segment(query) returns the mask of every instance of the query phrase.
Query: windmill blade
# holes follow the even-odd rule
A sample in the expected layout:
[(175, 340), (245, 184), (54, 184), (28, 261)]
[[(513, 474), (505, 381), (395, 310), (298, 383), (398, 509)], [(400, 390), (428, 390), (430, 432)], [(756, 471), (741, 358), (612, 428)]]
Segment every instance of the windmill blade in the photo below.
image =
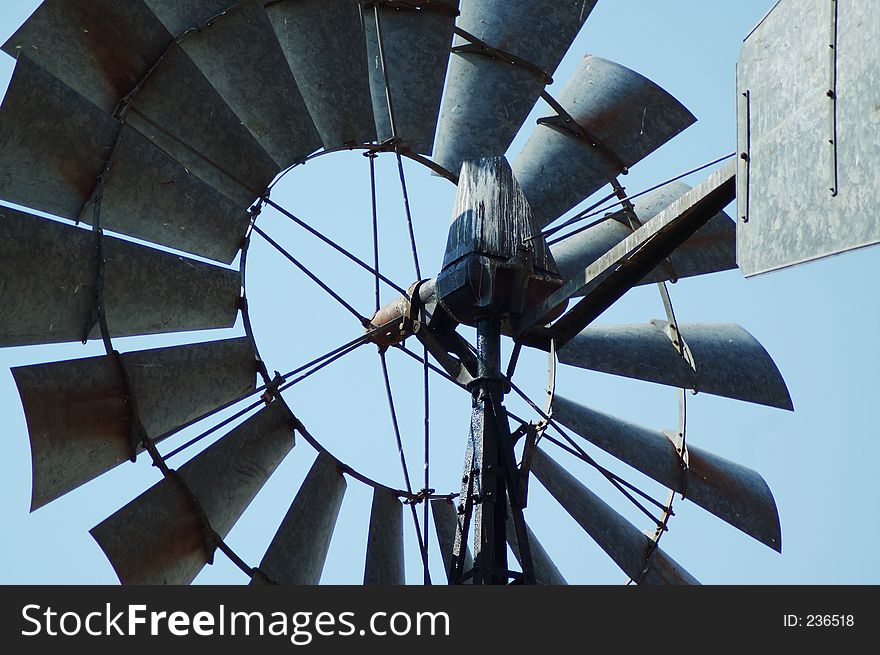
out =
[(695, 122), (693, 115), (673, 97), (654, 83), (630, 69), (593, 55), (587, 55), (557, 101), (574, 121), (575, 126), (560, 117), (543, 119), (512, 166), (526, 194), (537, 222), (543, 226), (554, 220), (637, 163)]
[[(458, 519), (456, 508), (452, 500), (446, 499), (435, 499), (430, 501), (433, 519), (444, 568), (449, 582), (449, 576), (451, 569)], [(469, 548), (465, 546), (465, 560), (463, 569), (465, 572), (473, 568), (473, 559)], [(471, 584), (471, 580), (467, 579), (466, 584)]]
[[(567, 582), (528, 525), (526, 525), (529, 547), (531, 554), (536, 583), (543, 585), (567, 585)], [(506, 529), (506, 540), (518, 562), (522, 565), (518, 542), (513, 521), (508, 519)]]
[(403, 529), (403, 506), (396, 494), (389, 490), (376, 486), (373, 495), (367, 546), (364, 581), (364, 585), (405, 585)]
[(688, 444), (688, 471), (684, 474), (681, 457), (672, 441), (661, 432), (642, 427), (582, 406), (558, 395), (553, 400), (553, 418), (574, 431), (585, 439), (670, 489), (683, 494), (693, 502), (773, 549), (781, 553), (781, 533), (776, 503), (764, 479), (756, 472)]
[(531, 470), (541, 483), (591, 537), (631, 579), (641, 584), (659, 585), (668, 584), (681, 584), (694, 585), (700, 583), (657, 546), (647, 564), (645, 558), (652, 548), (651, 540), (583, 485), (539, 448), (535, 448)]
[(112, 355), (34, 365), (12, 369), (26, 417), (31, 448), (33, 479), (31, 511), (41, 507), (115, 467), (142, 450), (140, 444), (133, 443), (132, 402), (147, 436), (158, 442), (169, 432), (253, 391), (256, 371), (256, 355), (248, 337), (132, 352), (120, 355), (120, 362)]
[[(386, 91), (386, 71), (391, 96), (397, 134), (404, 146), (415, 152), (430, 155), (433, 147), (456, 16), (458, 12), (459, 0), (440, 0), (434, 3), (424, 4), (418, 10), (405, 4), (391, 6), (375, 3), (364, 11), (364, 25), (372, 102), (378, 140), (382, 142), (394, 137)], [(380, 49), (377, 27), (377, 21), (381, 29), (382, 45)]]
[[(672, 253), (666, 261), (641, 280), (639, 284), (682, 279), (736, 268), (735, 252), (736, 226), (726, 213), (719, 212)], [(620, 211), (601, 222), (561, 240), (550, 247), (564, 280), (568, 279), (586, 268), (633, 232), (625, 211)], [(639, 223), (643, 224), (657, 215), (691, 190), (688, 185), (675, 181), (636, 200), (635, 211)]]
[(14, 56), (23, 51), (39, 65), (90, 100), (107, 114), (112, 114), (126, 97), (135, 90), (130, 111), (125, 114), (127, 121), (174, 158), (242, 207), (246, 207), (267, 186), (279, 168), (241, 124), (237, 117), (174, 40), (174, 35), (170, 34), (142, 0), (47, 0), (9, 40), (2, 48)]
[(458, 26), (497, 51), (494, 55), (460, 37), (455, 40), (454, 55), (451, 61), (434, 158), (440, 164), (454, 173), (458, 172), (463, 161), (504, 154), (594, 7), (597, 0), (559, 2), (555, 0), (462, 0)]
[(590, 326), (584, 330), (558, 351), (559, 362), (577, 367), (721, 396), (793, 411), (793, 404), (784, 379), (769, 354), (751, 334), (737, 324), (680, 324), (677, 328), (694, 359), (696, 370), (683, 359), (676, 348), (668, 323), (659, 320), (643, 325)]
[(230, 8), (230, 0), (210, 0), (194, 3), (171, 0), (144, 0), (172, 34), (177, 34), (215, 18), (209, 26), (189, 34), (181, 42), (181, 47), (239, 118), (243, 124), (280, 168), (285, 168), (321, 148), (321, 142), (262, 4), (254, 0), (246, 0)]
[[(97, 259), (96, 236), (93, 232), (3, 207), (0, 212), (0, 291), (4, 300), (4, 311), (0, 317), (0, 347), (81, 340), (94, 304)], [(232, 327), (236, 319), (240, 294), (240, 273), (105, 236), (103, 240), (104, 280), (103, 302), (111, 336), (127, 336)], [(96, 336), (100, 332), (95, 325), (89, 335)]]
[[(347, 484), (337, 461), (323, 453), (319, 453), (263, 558), (259, 568), (268, 579), (282, 585), (315, 585), (319, 583)], [(256, 577), (251, 584), (258, 584), (263, 581)]]
[[(89, 223), (93, 218), (89, 202), (114, 144), (118, 127), (116, 122), (79, 94), (25, 56), (21, 55), (0, 111), (0, 197), (12, 202), (64, 217)], [(250, 217), (226, 197), (192, 174), (131, 127), (125, 126), (122, 130), (111, 170), (104, 182), (101, 210), (101, 225), (108, 229), (187, 252), (229, 263), (236, 256)]]
[(266, 4), (266, 9), (303, 98), (325, 147), (331, 149), (349, 145), (373, 142), (376, 137), (368, 72), (366, 44), (359, 3), (349, 0), (282, 0)]
[[(91, 533), (108, 558), (122, 584), (189, 584), (206, 564), (213, 561), (215, 543), (209, 530), (224, 538), (254, 499), (264, 484), (294, 445), (292, 417), (282, 402), (274, 402), (237, 427), (182, 467), (173, 476), (165, 478), (92, 529)], [(182, 487), (181, 481), (187, 486), (191, 494)]]

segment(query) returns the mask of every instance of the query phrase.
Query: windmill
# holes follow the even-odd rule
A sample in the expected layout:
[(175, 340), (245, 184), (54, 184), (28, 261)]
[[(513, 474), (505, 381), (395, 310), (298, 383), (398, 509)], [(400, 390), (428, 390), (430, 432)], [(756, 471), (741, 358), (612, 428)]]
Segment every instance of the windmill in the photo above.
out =
[[(561, 363), (786, 408), (791, 400), (771, 359), (749, 334), (734, 326), (679, 325), (671, 308), (663, 323), (612, 329), (591, 327), (592, 320), (634, 284), (663, 282), (734, 267), (733, 239), (747, 240), (762, 213), (748, 191), (761, 177), (761, 141), (748, 122), (738, 171), (728, 164), (694, 190), (670, 184), (640, 199), (627, 197), (615, 178), (690, 125), (694, 117), (667, 93), (632, 70), (589, 56), (557, 100), (543, 89), (593, 7), (591, 2), (265, 2), (46, 2), (5, 46), (19, 63), (2, 112), (4, 200), (91, 226), (91, 230), (4, 209), (9, 316), (4, 345), (101, 338), (107, 356), (20, 368), (14, 371), (28, 418), (34, 461), (34, 508), (145, 451), (164, 479), (93, 530), (123, 582), (189, 582), (219, 549), (258, 582), (317, 582), (348, 479), (374, 487), (365, 582), (401, 582), (402, 516), (430, 506), (451, 582), (561, 581), (523, 517), (530, 470), (632, 579), (641, 582), (694, 581), (657, 546), (669, 515), (666, 504), (654, 536), (645, 536), (564, 471), (545, 451), (551, 440), (587, 459), (573, 432), (774, 548), (781, 542), (773, 497), (758, 475), (686, 444), (683, 428), (670, 436), (626, 423), (558, 396), (511, 432), (501, 397), (516, 389), (496, 358), (502, 331), (524, 347), (549, 350)], [(357, 260), (378, 282), (400, 290), (402, 299), (359, 318), (367, 333), (290, 375), (276, 375), (260, 360), (250, 327), (242, 339), (117, 354), (113, 337), (226, 327), (249, 311), (241, 293), (249, 238), (272, 239), (256, 220), (266, 206), (300, 221), (265, 193), (280, 172), (323, 153), (358, 148), (371, 155), (413, 159), (459, 185), (444, 268), (402, 283), (383, 278), (377, 265)], [(332, 457), (283, 399), (285, 385), (366, 343), (401, 349), (405, 338), (418, 339), (426, 365), (474, 394), (471, 449), (460, 494), (385, 487)], [(292, 445), (294, 431), (320, 453), (259, 566), (244, 563), (225, 543), (224, 536)], [(178, 429), (239, 401), (254, 415), (175, 472), (158, 446)], [(621, 210), (599, 221), (570, 223), (572, 234), (550, 246), (548, 224), (610, 182)], [(511, 165), (500, 158), (541, 96), (552, 109)], [(747, 185), (738, 195), (745, 231), (719, 212), (733, 199), (734, 183)], [(456, 333), (457, 324), (479, 326), (476, 349)], [(257, 66), (274, 67), (273, 85), (258, 84)], [(201, 257), (184, 259), (125, 236)], [(509, 539), (522, 571), (507, 565), (505, 539)], [(744, 90), (747, 118), (762, 94)], [(241, 273), (202, 260), (230, 263), (240, 253)], [(426, 512), (419, 533), (422, 547), (428, 538)], [(473, 554), (464, 545), (476, 533)]]

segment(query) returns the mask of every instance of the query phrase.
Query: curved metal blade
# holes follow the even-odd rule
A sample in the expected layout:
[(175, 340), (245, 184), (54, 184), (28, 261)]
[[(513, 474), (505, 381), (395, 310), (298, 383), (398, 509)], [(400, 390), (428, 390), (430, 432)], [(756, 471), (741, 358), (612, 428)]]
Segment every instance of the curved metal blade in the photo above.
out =
[(792, 401), (783, 378), (769, 354), (751, 334), (737, 324), (682, 324), (678, 326), (681, 336), (691, 352), (696, 366), (695, 371), (679, 354), (668, 331), (668, 324), (660, 320), (644, 325), (617, 325), (586, 328), (557, 352), (560, 362), (578, 367), (731, 398), (793, 411)]
[(364, 24), (372, 101), (378, 139), (381, 143), (393, 137), (377, 30), (375, 12), (379, 12), (383, 48), (397, 131), (403, 145), (415, 152), (429, 155), (432, 151), (448, 63), (453, 31), (459, 0), (441, 0), (416, 11), (377, 4), (364, 10)]
[[(0, 212), (0, 291), (4, 301), (4, 310), (0, 316), (0, 347), (81, 340), (93, 306), (96, 259), (96, 237), (94, 232), (4, 208)], [(127, 336), (232, 327), (236, 319), (240, 294), (240, 273), (105, 236), (103, 240), (104, 274), (104, 304), (111, 336)], [(99, 334), (98, 327), (93, 327), (91, 337)]]
[(571, 132), (564, 122), (547, 119), (538, 126), (513, 164), (514, 172), (525, 192), (537, 220), (542, 227), (560, 216), (688, 127), (696, 120), (688, 110), (659, 86), (630, 69), (593, 55), (587, 55), (558, 98), (559, 105), (597, 142), (592, 144)]
[(770, 490), (763, 478), (756, 472), (688, 444), (688, 469), (685, 474), (676, 445), (663, 433), (639, 426), (585, 407), (558, 395), (553, 399), (553, 418), (592, 443), (670, 489), (683, 494), (693, 502), (773, 549), (781, 552), (781, 531), (776, 503)]
[[(312, 466), (262, 560), (259, 568), (268, 579), (282, 585), (319, 585), (322, 572), (347, 484), (337, 461), (320, 452)], [(250, 584), (258, 584), (263, 582), (256, 576)]]
[[(595, 5), (597, 0), (559, 2), (555, 0), (462, 0), (458, 26), (494, 48), (529, 62), (536, 71), (493, 58), (477, 48), (457, 51), (451, 62), (435, 152), (435, 161), (456, 174), (465, 160), (504, 154), (538, 99), (547, 82), (540, 70), (552, 75)], [(455, 47), (464, 46), (468, 41), (457, 37)]]
[(215, 542), (202, 523), (203, 518), (222, 539), (226, 536), (256, 496), (264, 484), (294, 445), (292, 418), (283, 403), (275, 402), (254, 415), (179, 469), (176, 474), (192, 493), (191, 497), (174, 477), (164, 479), (89, 531), (109, 559), (122, 584), (189, 584), (206, 564), (213, 561)]
[(276, 174), (278, 167), (247, 131), (229, 107), (175, 42), (171, 35), (142, 0), (129, 0), (121, 3), (114, 0), (46, 0), (2, 48), (14, 56), (21, 52), (91, 101), (107, 114), (112, 114), (127, 95), (138, 89), (126, 118), (130, 124), (219, 191), (229, 196), (242, 208), (250, 204)]
[[(640, 284), (679, 279), (728, 270), (736, 268), (735, 254), (736, 226), (726, 213), (720, 212), (671, 254), (667, 260), (639, 282)], [(586, 268), (632, 232), (625, 212), (619, 211), (604, 221), (553, 244), (551, 250), (564, 279), (568, 279)], [(691, 190), (690, 186), (676, 181), (637, 199), (633, 205), (640, 224), (644, 224)]]
[[(458, 515), (453, 500), (435, 499), (430, 501), (433, 519), (444, 568), (449, 582), (451, 569), (453, 553), (458, 522)], [(465, 546), (465, 561), (463, 569), (467, 571), (473, 568), (473, 559), (469, 547)], [(471, 580), (467, 579), (466, 584), (471, 584)]]
[(172, 34), (180, 34), (217, 16), (207, 27), (194, 31), (181, 41), (181, 47), (279, 167), (285, 168), (321, 148), (321, 141), (300, 93), (268, 17), (261, 4), (255, 0), (248, 0), (230, 8), (230, 0), (211, 0), (194, 4), (175, 0), (144, 0)]
[[(567, 585), (567, 582), (528, 525), (526, 526), (529, 548), (531, 553), (536, 583), (543, 585)], [(506, 540), (518, 562), (522, 565), (518, 542), (513, 522), (508, 520), (506, 526)]]
[(403, 529), (403, 506), (396, 494), (388, 490), (377, 487), (374, 491), (370, 518), (364, 578), (364, 585), (405, 585)]
[[(112, 149), (117, 129), (116, 122), (79, 94), (22, 54), (19, 59), (0, 112), (0, 198), (57, 215), (90, 223), (93, 219), (92, 208), (87, 205)], [(239, 249), (249, 220), (247, 213), (236, 207), (230, 200), (184, 168), (133, 128), (125, 126), (122, 131), (112, 167), (105, 181), (101, 206), (101, 223), (104, 228), (191, 253), (226, 262), (232, 261)]]
[(33, 479), (31, 511), (37, 509), (111, 469), (132, 457), (130, 405), (133, 400), (146, 435), (159, 442), (169, 431), (195, 420), (214, 409), (253, 391), (256, 371), (254, 350), (248, 338), (227, 340), (126, 353), (119, 356), (131, 386), (127, 389), (119, 365), (111, 355), (12, 368), (27, 421), (31, 448)]
[(325, 147), (330, 149), (348, 145), (373, 142), (377, 136), (373, 115), (364, 31), (360, 13), (360, 5), (350, 0), (282, 0), (268, 5), (266, 9), (303, 98)]
[(683, 584), (694, 585), (700, 583), (658, 547), (646, 564), (645, 558), (652, 550), (651, 540), (583, 485), (539, 448), (535, 448), (531, 470), (541, 483), (578, 523), (630, 578), (642, 584)]

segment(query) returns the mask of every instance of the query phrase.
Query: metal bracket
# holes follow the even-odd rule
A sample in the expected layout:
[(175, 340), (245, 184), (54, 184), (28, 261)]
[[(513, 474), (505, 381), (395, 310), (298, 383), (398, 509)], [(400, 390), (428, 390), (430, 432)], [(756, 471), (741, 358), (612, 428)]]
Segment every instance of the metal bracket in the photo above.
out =
[(547, 71), (529, 61), (511, 53), (494, 47), (456, 25), (453, 32), (470, 43), (463, 45), (455, 46), (450, 50), (456, 54), (464, 53), (484, 55), (498, 61), (504, 62), (521, 68), (541, 79), (545, 86), (551, 85), (553, 81), (552, 75)]
[(830, 101), (829, 133), (830, 155), (830, 174), (831, 184), (830, 189), (832, 197), (836, 197), (839, 192), (839, 169), (837, 115), (838, 89), (838, 32), (839, 4), (838, 0), (830, 0), (831, 4), (830, 50), (829, 63), (830, 75), (829, 89), (826, 94)]
[(455, 18), (460, 15), (460, 11), (453, 6), (444, 2), (436, 0), (360, 0), (363, 7), (366, 9), (377, 7), (384, 7), (400, 11), (420, 11), (438, 14)]

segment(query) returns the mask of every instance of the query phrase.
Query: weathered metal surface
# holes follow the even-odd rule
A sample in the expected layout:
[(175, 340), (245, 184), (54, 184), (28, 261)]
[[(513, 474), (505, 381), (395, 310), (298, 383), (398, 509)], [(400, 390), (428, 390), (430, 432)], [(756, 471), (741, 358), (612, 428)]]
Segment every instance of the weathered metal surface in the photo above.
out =
[(229, 197), (240, 207), (245, 208), (251, 204), (257, 195), (262, 193), (281, 168), (260, 145), (179, 46), (173, 46), (136, 96), (127, 121), (180, 162), (216, 189)]
[(441, 272), (437, 278), (437, 292), (446, 310), (459, 321), (470, 323), (480, 314), (522, 313), (542, 300), (562, 283), (552, 256), (543, 238), (529, 238), (539, 234), (522, 190), (517, 183), (506, 160), (502, 156), (464, 162)]
[(440, 4), (447, 5), (451, 10), (447, 13), (429, 10), (408, 10), (380, 5), (363, 10), (370, 84), (377, 135), (380, 142), (389, 139), (393, 136), (388, 105), (385, 80), (377, 35), (375, 12), (378, 7), (386, 66), (398, 136), (406, 147), (415, 152), (430, 155), (432, 151), (448, 63), (455, 19), (454, 13), (458, 8), (459, 0), (440, 0)]
[[(448, 582), (452, 581), (449, 575), (451, 570), (458, 520), (457, 510), (453, 501), (445, 499), (430, 500), (433, 519), (444, 568)], [(473, 566), (473, 559), (469, 548), (465, 547), (465, 554), (464, 569), (469, 571)]]
[(643, 325), (590, 326), (557, 351), (560, 362), (586, 369), (727, 397), (789, 410), (793, 409), (792, 401), (783, 378), (769, 354), (751, 334), (736, 324), (679, 324), (678, 329), (694, 359), (696, 371), (681, 357), (667, 331), (668, 323), (659, 320)]
[(278, 2), (266, 2), (266, 8), (300, 91), (325, 147), (329, 149), (374, 141), (376, 136), (367, 62), (367, 51), (359, 4), (356, 0), (282, 0)]
[(745, 41), (738, 63), (738, 138), (740, 153), (738, 201), (737, 260), (747, 277), (880, 242), (880, 217), (873, 204), (880, 181), (880, 50), (880, 3), (851, 0), (782, 0)]
[[(9, 201), (72, 219), (78, 218), (96, 186), (112, 148), (117, 129), (115, 121), (79, 94), (25, 56), (21, 55), (0, 111), (0, 196)], [(177, 163), (134, 129), (124, 126), (109, 175), (105, 180), (101, 210), (101, 224), (105, 228), (181, 250), (230, 263), (238, 250), (249, 218), (227, 198)], [(92, 207), (87, 207), (81, 219), (89, 224), (93, 220)]]
[[(259, 568), (270, 580), (283, 585), (318, 585), (347, 484), (337, 461), (321, 452), (316, 459), (297, 494), (262, 560)], [(260, 580), (255, 578), (252, 584), (260, 584)]]
[[(94, 103), (107, 114), (111, 114), (123, 98), (143, 82), (128, 116), (129, 123), (218, 190), (233, 198), (240, 207), (246, 207), (272, 178), (279, 168), (244, 128), (233, 112), (179, 47), (172, 45), (174, 39), (142, 0), (47, 0), (2, 48), (14, 56), (21, 52)], [(219, 173), (218, 166), (230, 174)]]
[[(536, 584), (544, 585), (567, 585), (567, 582), (534, 534), (530, 527), (526, 525), (528, 540), (534, 567)], [(508, 544), (517, 560), (521, 565), (520, 554), (513, 522), (509, 520), (507, 524), (506, 538)]]
[[(28, 427), (32, 461), (32, 512), (129, 459), (132, 454), (129, 394), (117, 363), (111, 355), (13, 368), (12, 372), (20, 395)], [(255, 354), (249, 338), (236, 339), (132, 352), (120, 355), (129, 380), (130, 393), (147, 436), (158, 442), (169, 431), (253, 390), (256, 373)]]
[(519, 321), (514, 330), (514, 336), (522, 335), (550, 312), (578, 292), (583, 292), (586, 296), (557, 321), (552, 328), (559, 348), (563, 346), (668, 256), (732, 200), (735, 193), (735, 162), (730, 162), (634, 232), (591, 265), (567, 281), (564, 286)]
[[(643, 284), (674, 279), (679, 279), (727, 270), (735, 268), (736, 225), (724, 212), (720, 212), (671, 254), (669, 258), (638, 283)], [(609, 219), (551, 245), (551, 251), (564, 279), (568, 279), (586, 268), (632, 232), (626, 214), (622, 209)], [(634, 207), (640, 223), (645, 223), (689, 191), (691, 187), (683, 183), (675, 182), (635, 200)]]
[(403, 526), (403, 506), (396, 494), (380, 487), (374, 489), (368, 536), (364, 580), (364, 585), (405, 585)]
[(771, 492), (763, 478), (755, 471), (721, 458), (688, 443), (688, 471), (684, 474), (680, 456), (673, 442), (661, 432), (640, 426), (580, 405), (557, 394), (553, 401), (553, 418), (595, 445), (670, 489), (685, 494), (688, 499), (766, 545), (781, 553), (781, 533), (777, 508)]
[[(96, 260), (96, 235), (91, 231), (5, 208), (0, 211), (0, 291), (4, 304), (0, 319), (0, 346), (8, 346), (81, 340), (93, 306)], [(105, 236), (104, 241), (104, 302), (110, 334), (115, 337), (231, 327), (236, 319), (240, 294), (240, 273)], [(97, 326), (92, 329), (91, 336), (100, 334)]]
[(254, 415), (179, 469), (176, 474), (192, 493), (192, 498), (176, 479), (167, 477), (93, 528), (90, 532), (108, 558), (122, 584), (189, 584), (207, 563), (213, 561), (213, 544), (202, 523), (201, 512), (212, 530), (224, 538), (257, 495), (264, 484), (294, 445), (292, 422), (289, 412), (281, 402), (275, 402)]
[(630, 578), (642, 584), (656, 585), (669, 584), (700, 584), (697, 580), (673, 560), (658, 546), (646, 565), (646, 556), (653, 547), (652, 541), (602, 500), (583, 485), (538, 447), (535, 451), (531, 469), (541, 483), (574, 519)]
[[(543, 75), (478, 52), (459, 51), (452, 57), (435, 150), (435, 160), (456, 174), (465, 160), (504, 154), (538, 99), (547, 82)], [(552, 75), (595, 5), (597, 0), (462, 0), (458, 26), (495, 49), (515, 56)], [(457, 36), (453, 46), (463, 46), (469, 42)]]
[[(531, 205), (536, 221), (543, 227), (601, 188), (623, 172), (620, 165), (630, 168), (695, 122), (693, 115), (673, 97), (650, 80), (622, 65), (588, 54), (557, 100), (578, 125), (595, 139), (597, 147), (571, 133), (564, 123), (560, 125), (543, 124), (538, 126), (513, 164), (513, 169)], [(611, 153), (616, 161), (609, 159), (607, 152)]]
[(181, 47), (280, 168), (285, 168), (319, 149), (321, 142), (266, 13), (258, 0), (247, 0), (230, 8), (230, 0), (211, 0), (194, 5), (173, 0), (144, 0), (173, 35), (209, 20), (225, 9), (230, 9), (206, 28), (188, 34), (181, 42)]

